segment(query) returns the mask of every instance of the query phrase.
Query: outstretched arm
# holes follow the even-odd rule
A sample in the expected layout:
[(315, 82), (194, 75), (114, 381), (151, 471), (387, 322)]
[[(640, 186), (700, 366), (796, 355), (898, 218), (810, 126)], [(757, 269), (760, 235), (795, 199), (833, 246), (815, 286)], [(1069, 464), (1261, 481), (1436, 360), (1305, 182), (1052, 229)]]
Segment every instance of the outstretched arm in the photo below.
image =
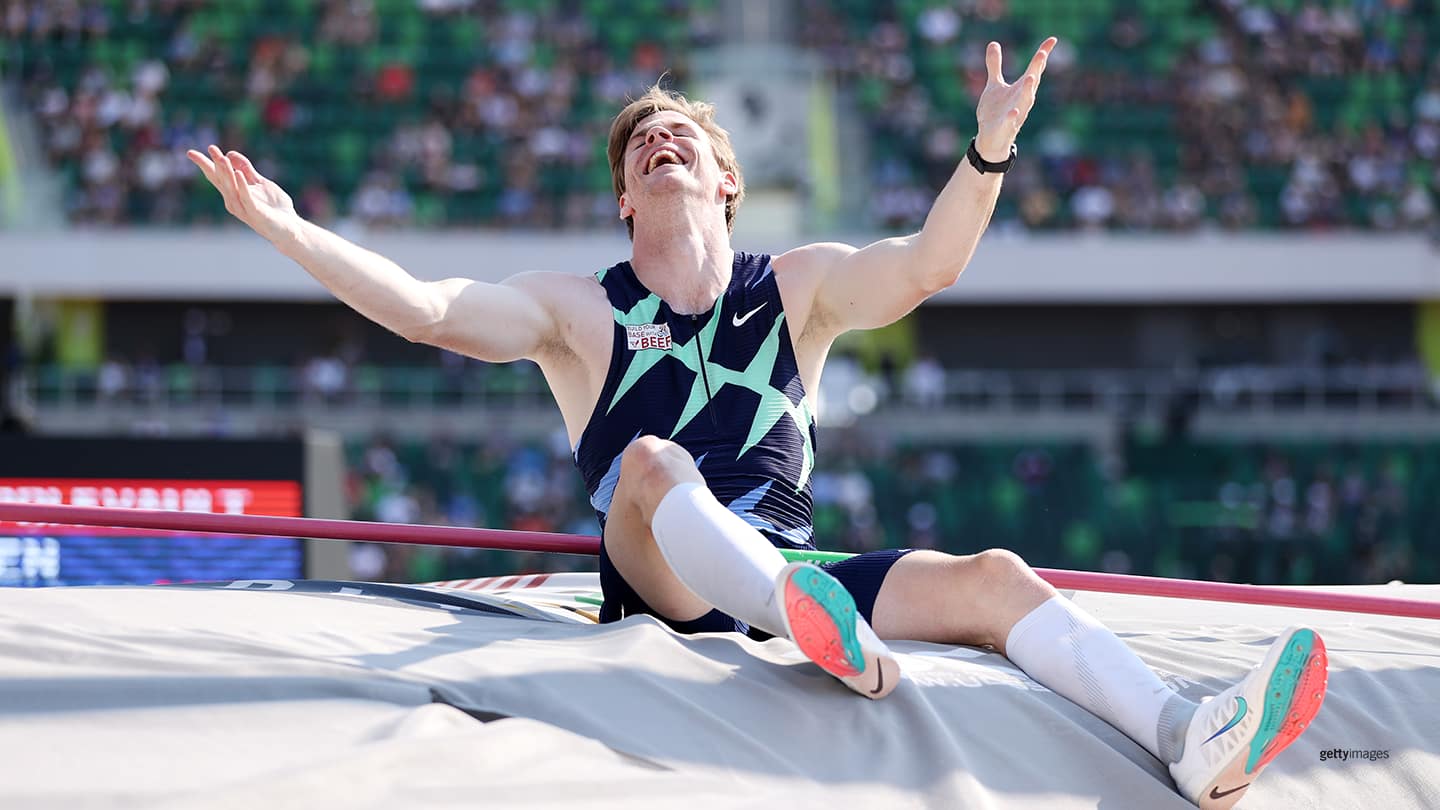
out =
[(459, 278), (423, 283), (395, 263), (298, 216), (290, 197), (277, 184), (259, 174), (247, 158), (234, 150), (227, 153), (212, 145), (206, 154), (191, 149), (187, 154), (223, 196), (227, 210), (277, 247), (285, 255), (298, 263), (339, 299), (370, 319), (411, 341), (428, 343), (494, 363), (535, 357), (556, 339), (558, 324), (543, 304), (547, 273), (521, 274), (496, 285)]
[[(807, 329), (819, 329), (833, 336), (849, 330), (876, 328), (893, 322), (916, 308), (924, 299), (954, 283), (968, 263), (990, 219), (1001, 185), (1002, 174), (982, 174), (963, 159), (932, 207), (919, 234), (880, 240), (861, 249), (837, 243), (819, 243), (798, 248), (780, 256), (781, 265), (816, 274), (815, 296)], [(1019, 81), (1006, 84), (1001, 73), (1001, 45), (991, 41), (985, 54), (989, 80), (978, 101), (976, 147), (983, 161), (999, 163), (1008, 158), (1010, 147), (1033, 106), (1037, 88), (1049, 54), (1057, 42), (1053, 36), (1042, 43)]]

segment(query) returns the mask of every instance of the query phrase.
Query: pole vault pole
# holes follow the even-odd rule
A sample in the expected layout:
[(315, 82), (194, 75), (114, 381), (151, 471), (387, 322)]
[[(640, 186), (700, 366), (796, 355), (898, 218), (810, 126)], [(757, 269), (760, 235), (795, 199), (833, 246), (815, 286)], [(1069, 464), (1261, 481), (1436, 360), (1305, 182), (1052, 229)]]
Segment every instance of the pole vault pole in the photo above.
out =
[[(0, 522), (102, 526), (193, 533), (287, 537), (593, 555), (600, 553), (598, 537), (540, 532), (250, 515), (237, 515), (77, 506), (0, 503)], [(1433, 619), (1440, 619), (1440, 602), (1251, 585), (1037, 568), (1036, 572), (1056, 588), (1089, 591), (1265, 605)], [(845, 553), (781, 550), (788, 558), (824, 562), (853, 556)], [(44, 533), (42, 527), (22, 527), (20, 534)]]

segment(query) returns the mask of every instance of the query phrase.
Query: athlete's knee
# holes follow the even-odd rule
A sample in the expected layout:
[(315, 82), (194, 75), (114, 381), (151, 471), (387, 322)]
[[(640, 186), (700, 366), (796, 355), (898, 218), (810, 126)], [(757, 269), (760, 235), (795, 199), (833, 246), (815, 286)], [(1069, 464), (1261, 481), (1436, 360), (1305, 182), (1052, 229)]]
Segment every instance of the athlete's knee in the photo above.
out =
[(1010, 585), (1021, 582), (1032, 582), (1040, 579), (1031, 567), (1017, 554), (1009, 550), (992, 548), (980, 552), (969, 558), (982, 580), (997, 585)]
[(1009, 633), (1017, 620), (1054, 595), (1056, 591), (1043, 579), (1016, 553), (1003, 549), (988, 549), (965, 559), (970, 568), (969, 576), (962, 580), (962, 587), (968, 587), (977, 609), (974, 631), (984, 639), (984, 644), (1002, 651)]
[(674, 442), (651, 435), (644, 435), (635, 439), (627, 446), (622, 455), (620, 478), (642, 492), (663, 494), (669, 487), (688, 478), (688, 473), (694, 470), (694, 462), (688, 451)]

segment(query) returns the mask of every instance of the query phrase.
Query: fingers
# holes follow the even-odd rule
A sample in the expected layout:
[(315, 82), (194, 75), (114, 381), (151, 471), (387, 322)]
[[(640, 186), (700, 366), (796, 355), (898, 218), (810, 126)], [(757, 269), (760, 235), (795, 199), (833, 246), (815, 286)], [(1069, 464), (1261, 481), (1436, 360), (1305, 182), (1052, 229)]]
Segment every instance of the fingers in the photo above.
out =
[(244, 155), (233, 150), (227, 155), (214, 145), (210, 145), (205, 153), (193, 149), (186, 152), (187, 157), (199, 167), (209, 181), (222, 195), (227, 211), (244, 221), (253, 208), (252, 183), (258, 184), (263, 178)]
[(221, 182), (222, 186), (227, 185), (233, 181), (233, 168), (228, 159), (221, 151), (218, 147), (212, 144), (208, 148), (209, 156), (216, 167), (216, 176)]
[[(1033, 77), (1037, 83), (1048, 62), (1048, 56), (1058, 43), (1058, 38), (1052, 36), (1043, 41), (1032, 58), (1023, 75)], [(999, 43), (992, 41), (987, 45), (986, 54), (986, 65), (989, 82), (1005, 86), (1002, 65), (1002, 50)]]
[(212, 145), (208, 148), (209, 156), (216, 168), (215, 175), (215, 183), (225, 199), (228, 208), (232, 201), (233, 189), (233, 171), (228, 161), (216, 146)]
[(227, 210), (237, 216), (241, 216), (244, 209), (240, 202), (240, 188), (247, 185), (226, 156), (214, 144), (208, 147), (208, 159), (213, 165), (213, 171), (207, 176), (221, 194)]
[(1037, 82), (1043, 73), (1048, 61), (1048, 56), (1058, 42), (1057, 38), (1052, 36), (1042, 42), (1026, 69), (1025, 75), (1034, 77)]
[(194, 163), (208, 176), (213, 173), (214, 167), (208, 157), (196, 150), (192, 149), (186, 151), (186, 156)]
[(989, 82), (1003, 85), (1002, 62), (1001, 46), (998, 42), (992, 41), (987, 46), (985, 58)]
[(232, 151), (228, 152), (228, 156), (235, 167), (239, 169), (242, 176), (248, 183), (259, 183), (264, 179), (249, 161), (247, 157), (237, 151)]
[(215, 176), (216, 169), (211, 160), (206, 155), (196, 150), (187, 150), (186, 155), (202, 172), (206, 179), (214, 185), (216, 183)]
[(240, 169), (234, 169), (231, 174), (235, 185), (235, 199), (237, 208), (233, 213), (243, 221), (246, 214), (252, 206), (250, 186)]

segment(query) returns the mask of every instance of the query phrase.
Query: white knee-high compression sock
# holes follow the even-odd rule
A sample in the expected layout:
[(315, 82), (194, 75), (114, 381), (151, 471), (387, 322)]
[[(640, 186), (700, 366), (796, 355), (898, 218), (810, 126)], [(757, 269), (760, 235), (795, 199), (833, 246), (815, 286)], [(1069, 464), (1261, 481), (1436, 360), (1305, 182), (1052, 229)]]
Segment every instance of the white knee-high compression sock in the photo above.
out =
[(781, 553), (754, 528), (722, 505), (705, 486), (688, 481), (675, 486), (663, 497), (652, 518), (652, 532), (665, 559), (681, 582), (707, 603), (736, 618), (773, 635), (785, 636), (779, 601), (775, 597), (775, 579), (787, 563)]
[(1033, 679), (1105, 720), (1166, 763), (1178, 760), (1183, 750), (1184, 733), (1196, 706), (1173, 691), (1117, 636), (1069, 600), (1057, 594), (1020, 619), (1010, 631), (1005, 648), (1006, 656)]

